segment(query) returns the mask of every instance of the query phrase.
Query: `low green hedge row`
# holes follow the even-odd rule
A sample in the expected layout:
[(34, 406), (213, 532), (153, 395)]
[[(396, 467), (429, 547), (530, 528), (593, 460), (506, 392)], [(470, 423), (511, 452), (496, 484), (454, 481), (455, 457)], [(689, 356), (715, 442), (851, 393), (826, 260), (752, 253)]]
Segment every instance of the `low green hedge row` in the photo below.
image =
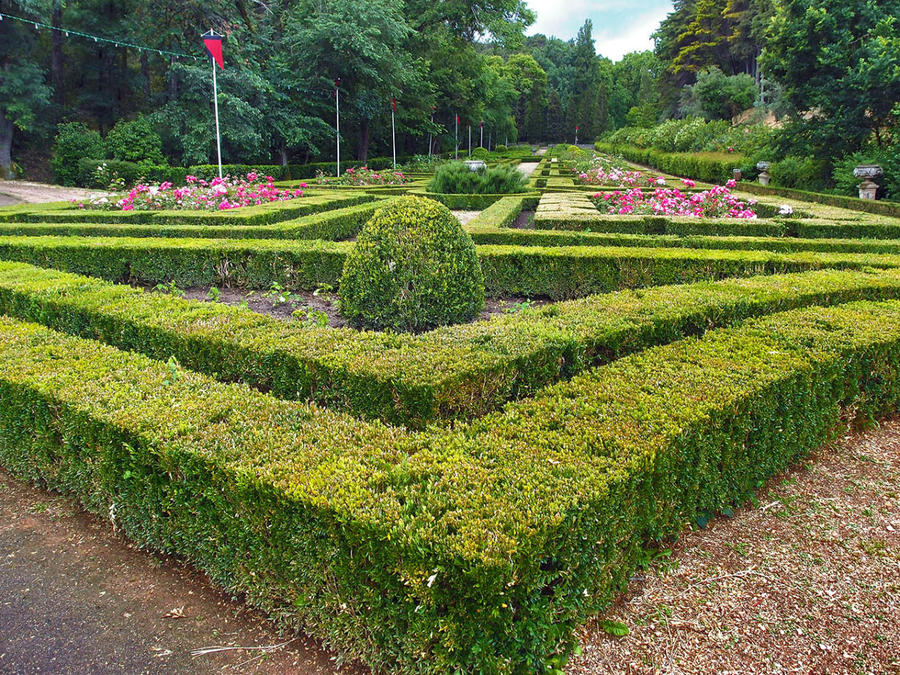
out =
[(125, 224), (76, 223), (0, 223), (0, 236), (68, 236), (105, 237), (152, 237), (258, 239), (322, 239), (334, 241), (353, 236), (384, 201), (372, 201), (357, 205), (324, 211), (292, 220), (282, 221), (273, 225), (173, 225), (150, 223), (137, 225)]
[(740, 167), (747, 162), (743, 155), (735, 154), (722, 158), (721, 153), (672, 153), (651, 149), (647, 149), (596, 142), (595, 149), (606, 154), (620, 155), (629, 161), (646, 166), (677, 176), (683, 176), (706, 182), (721, 184), (733, 177), (733, 169)]
[[(502, 194), (447, 194), (431, 193), (426, 190), (416, 189), (412, 189), (410, 193), (430, 198), (443, 204), (452, 210), (479, 211), (486, 209), (499, 200), (511, 196)], [(541, 196), (537, 193), (524, 193), (521, 195), (514, 195), (530, 198), (538, 198)]]
[(661, 247), (724, 250), (760, 250), (784, 252), (812, 251), (846, 253), (878, 253), (900, 255), (900, 239), (833, 239), (829, 238), (805, 239), (790, 237), (724, 236), (690, 235), (652, 235), (579, 231), (515, 229), (478, 224), (474, 227), (471, 223), (465, 227), (477, 244), (520, 246), (614, 246), (654, 248)]
[(57, 203), (57, 209), (0, 210), (0, 223), (65, 223), (132, 224), (230, 226), (255, 226), (268, 225), (316, 213), (373, 201), (376, 197), (363, 193), (348, 194), (333, 192), (311, 191), (304, 196), (296, 199), (224, 211), (197, 211), (183, 210), (161, 211), (111, 211), (80, 209), (70, 204)]
[(535, 230), (578, 230), (610, 233), (687, 235), (700, 234), (723, 236), (749, 236), (768, 237), (787, 236), (794, 225), (789, 219), (708, 219), (655, 215), (607, 215), (595, 210), (594, 212), (578, 211), (563, 211), (549, 212), (539, 210), (535, 216)]
[(530, 395), (548, 384), (619, 356), (752, 316), (813, 304), (833, 304), (852, 300), (900, 297), (900, 272), (825, 271), (694, 284), (601, 295), (412, 336), (307, 328), (235, 307), (192, 301), (19, 263), (0, 263), (0, 313), (43, 323), (49, 327), (164, 360), (173, 355), (183, 365), (226, 381), (243, 382), (282, 398), (309, 400), (367, 417), (418, 428), (434, 420), (475, 417), (495, 409), (508, 400)]
[(89, 510), (109, 518), (140, 545), (183, 556), (233, 593), (240, 593), (283, 625), (299, 627), (375, 667), (406, 673), (539, 673), (559, 668), (574, 644), (573, 630), (625, 585), (647, 543), (676, 536), (686, 523), (718, 512), (748, 497), (756, 485), (841, 430), (843, 410), (873, 416), (896, 409), (900, 394), (900, 302), (892, 301), (795, 310), (643, 352), (589, 372), (459, 430), (415, 435), (300, 404), (283, 402), (138, 355), (0, 318), (0, 461), (21, 477), (77, 495)]
[(805, 191), (796, 189), (767, 186), (763, 186), (757, 183), (742, 181), (738, 186), (741, 191), (767, 196), (771, 195), (809, 202), (819, 203), (846, 209), (900, 218), (900, 203), (883, 201), (865, 200), (849, 196), (815, 192)]
[(467, 228), (476, 229), (486, 227), (508, 228), (515, 222), (521, 212), (526, 209), (533, 209), (537, 207), (540, 198), (533, 196), (527, 197), (515, 196), (501, 198), (483, 211), (468, 223)]
[[(0, 260), (18, 261), (111, 280), (153, 285), (170, 281), (181, 287), (228, 285), (252, 289), (268, 289), (276, 283), (288, 290), (312, 290), (325, 283), (337, 287), (351, 243), (326, 241), (138, 238), (52, 237), (0, 237)], [(574, 247), (548, 247), (479, 245), (477, 249), (485, 279), (485, 289), (489, 297), (520, 296), (568, 299), (620, 289), (827, 268), (837, 269), (886, 268), (900, 267), (900, 257), (878, 254), (811, 252), (784, 253), (761, 251), (586, 246)]]
[[(179, 167), (163, 165), (150, 165), (118, 160), (106, 160), (80, 159), (77, 184), (86, 187), (107, 187), (103, 185), (94, 185), (93, 174), (100, 165), (106, 164), (108, 171), (114, 171), (131, 186), (143, 178), (151, 183), (171, 182), (176, 185), (183, 185), (188, 175), (209, 181), (219, 176), (219, 169), (217, 164), (195, 165), (188, 167)], [(302, 164), (275, 165), (223, 164), (222, 174), (240, 177), (255, 171), (260, 177), (270, 176), (279, 181), (309, 179), (313, 178), (320, 172), (333, 175), (337, 165), (333, 161)], [(370, 169), (381, 170), (390, 168), (393, 161), (391, 157), (372, 158), (365, 163), (357, 160), (345, 161), (341, 164), (342, 172), (348, 168), (357, 168), (367, 165)]]
[[(731, 178), (733, 169), (746, 164), (746, 158), (740, 155), (729, 157), (727, 161), (709, 158), (697, 153), (665, 153), (657, 150), (615, 145), (597, 142), (594, 147), (601, 152), (621, 155), (627, 160), (652, 167), (672, 174), (689, 177), (708, 182), (721, 182)], [(865, 200), (847, 196), (764, 185), (743, 180), (739, 185), (739, 190), (761, 195), (775, 195), (798, 200), (818, 203), (881, 215), (896, 217), (900, 217), (900, 204), (892, 202)]]
[(900, 239), (900, 221), (880, 220), (855, 221), (812, 216), (807, 218), (789, 217), (774, 217), (767, 219), (716, 219), (647, 215), (610, 215), (581, 208), (562, 208), (555, 210), (545, 209), (543, 201), (535, 216), (534, 228), (544, 230), (563, 230), (656, 235), (666, 234), (684, 236), (691, 235), (820, 238), (837, 238)]

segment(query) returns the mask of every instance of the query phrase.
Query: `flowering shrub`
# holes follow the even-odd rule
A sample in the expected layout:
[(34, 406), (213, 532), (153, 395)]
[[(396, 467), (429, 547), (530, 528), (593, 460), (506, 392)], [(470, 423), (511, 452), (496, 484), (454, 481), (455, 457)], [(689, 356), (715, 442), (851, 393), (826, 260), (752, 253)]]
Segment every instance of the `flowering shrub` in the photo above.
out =
[(588, 171), (577, 173), (576, 183), (584, 185), (602, 185), (620, 187), (630, 187), (641, 186), (648, 187), (665, 185), (665, 178), (645, 175), (640, 171), (636, 171), (617, 169), (605, 170), (602, 166)]
[(594, 155), (587, 161), (577, 162), (573, 170), (576, 184), (587, 185), (601, 185), (615, 187), (652, 187), (665, 185), (665, 179), (662, 177), (647, 175), (640, 171), (629, 169), (627, 165), (619, 160), (603, 155)]
[(752, 208), (755, 202), (746, 203), (738, 200), (731, 192), (729, 188), (724, 186), (714, 186), (709, 190), (693, 194), (686, 194), (677, 189), (657, 189), (652, 192), (644, 192), (638, 187), (624, 192), (596, 193), (592, 198), (601, 210), (605, 209), (608, 214), (629, 215), (653, 215), (684, 216), (706, 218), (732, 218), (755, 219), (757, 215)]
[(337, 178), (318, 173), (316, 179), (319, 184), (361, 186), (370, 186), (403, 185), (411, 180), (401, 171), (391, 171), (379, 172), (363, 166), (357, 169), (348, 168), (341, 177)]
[(251, 172), (244, 178), (216, 178), (208, 182), (190, 175), (186, 177), (187, 185), (177, 189), (168, 180), (158, 185), (138, 184), (124, 197), (118, 200), (101, 197), (91, 199), (88, 203), (80, 203), (81, 208), (104, 210), (207, 210), (212, 211), (233, 209), (302, 197), (305, 184), (294, 190), (274, 188), (274, 178), (267, 176), (260, 180), (258, 174)]

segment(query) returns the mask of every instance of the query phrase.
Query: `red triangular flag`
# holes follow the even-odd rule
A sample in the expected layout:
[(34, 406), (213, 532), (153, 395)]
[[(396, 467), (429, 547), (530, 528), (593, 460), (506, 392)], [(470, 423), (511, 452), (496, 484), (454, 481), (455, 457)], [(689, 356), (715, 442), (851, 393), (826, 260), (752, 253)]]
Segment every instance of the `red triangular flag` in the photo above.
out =
[(224, 71), (224, 66), (222, 46), (222, 36), (211, 32), (202, 36), (206, 48), (210, 56), (219, 66)]

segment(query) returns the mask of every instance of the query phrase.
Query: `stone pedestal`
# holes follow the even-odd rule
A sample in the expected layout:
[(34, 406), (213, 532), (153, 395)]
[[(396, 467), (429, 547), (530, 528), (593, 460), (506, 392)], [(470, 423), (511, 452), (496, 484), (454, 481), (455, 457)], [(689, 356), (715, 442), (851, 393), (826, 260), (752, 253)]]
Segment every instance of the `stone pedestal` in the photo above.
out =
[(878, 184), (870, 180), (866, 180), (858, 186), (860, 199), (873, 200), (877, 199)]
[(758, 180), (761, 185), (766, 186), (770, 184), (771, 177), (767, 170), (765, 170), (759, 173)]

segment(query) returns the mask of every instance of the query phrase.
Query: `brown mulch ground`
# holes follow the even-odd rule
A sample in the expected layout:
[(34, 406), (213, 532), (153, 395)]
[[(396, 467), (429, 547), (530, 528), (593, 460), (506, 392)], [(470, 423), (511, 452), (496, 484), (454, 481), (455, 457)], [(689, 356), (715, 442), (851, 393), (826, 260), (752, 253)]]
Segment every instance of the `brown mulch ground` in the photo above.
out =
[[(323, 313), (328, 327), (335, 328), (348, 327), (348, 323), (341, 314), (337, 294), (333, 291), (322, 292), (300, 291), (283, 292), (278, 290), (262, 291), (249, 291), (233, 288), (219, 288), (215, 302), (236, 306), (244, 306), (252, 311), (287, 321), (295, 321), (310, 325), (318, 326), (317, 317)], [(502, 298), (486, 298), (484, 310), (473, 320), (487, 320), (492, 317), (546, 304), (546, 300), (515, 296)], [(194, 300), (211, 301), (210, 289), (206, 287), (197, 287), (177, 291), (178, 295)], [(171, 292), (171, 287), (162, 286), (166, 290), (158, 290), (154, 292)]]
[[(688, 533), (644, 575), (633, 579), (625, 596), (583, 631), (583, 656), (573, 658), (566, 672), (570, 675), (594, 674), (725, 673), (881, 674), (900, 673), (900, 417), (862, 434), (850, 435), (814, 453), (801, 466), (773, 480), (758, 494), (759, 508), (740, 508), (731, 519), (718, 518), (705, 529)], [(601, 621), (623, 622), (631, 631), (626, 637), (612, 637), (599, 626)]]

